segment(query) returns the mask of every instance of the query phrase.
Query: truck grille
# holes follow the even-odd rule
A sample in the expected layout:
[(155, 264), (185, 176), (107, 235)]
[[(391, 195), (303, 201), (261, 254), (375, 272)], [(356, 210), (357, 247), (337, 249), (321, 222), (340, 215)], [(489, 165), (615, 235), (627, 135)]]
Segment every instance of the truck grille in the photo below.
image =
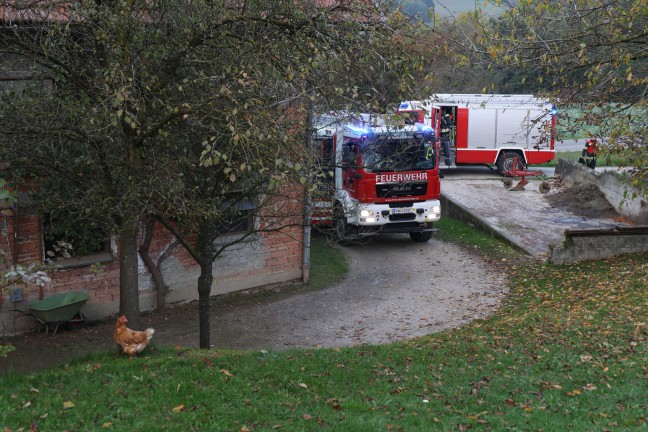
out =
[(418, 183), (385, 183), (376, 185), (376, 193), (379, 198), (399, 197), (414, 196), (424, 196), (427, 192), (427, 183), (423, 182)]

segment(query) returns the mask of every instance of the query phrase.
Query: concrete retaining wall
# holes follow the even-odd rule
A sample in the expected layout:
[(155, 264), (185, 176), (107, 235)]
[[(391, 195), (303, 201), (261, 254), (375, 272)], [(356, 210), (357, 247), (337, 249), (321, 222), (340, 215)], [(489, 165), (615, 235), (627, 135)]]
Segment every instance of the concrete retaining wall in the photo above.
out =
[(635, 191), (627, 185), (625, 183), (615, 171), (596, 172), (588, 168), (581, 164), (563, 159), (559, 159), (555, 173), (560, 176), (566, 185), (572, 185), (576, 183), (588, 183), (595, 184), (619, 214), (638, 224), (648, 224), (648, 202), (643, 198), (638, 198), (632, 199), (632, 195)]
[(606, 258), (627, 253), (648, 252), (648, 226), (640, 226), (638, 227), (618, 227), (614, 229), (579, 230), (566, 230), (564, 243), (550, 246), (549, 261), (553, 264), (567, 264), (586, 260)]
[(464, 222), (480, 230), (489, 234), (494, 237), (504, 241), (510, 245), (532, 256), (536, 255), (534, 251), (526, 248), (521, 243), (517, 241), (505, 231), (491, 225), (485, 221), (477, 214), (459, 203), (441, 194), (440, 203), (441, 201), (442, 216), (447, 217)]
[(442, 194), (441, 198), (442, 216), (462, 221), (476, 227), (476, 228), (504, 241), (524, 252), (531, 256), (546, 259), (553, 264), (565, 264), (588, 260), (606, 258), (627, 253), (648, 252), (648, 226), (618, 227), (611, 229), (564, 230), (564, 241), (549, 246), (548, 254), (539, 255), (534, 251), (527, 248), (506, 231), (490, 224), (476, 212)]

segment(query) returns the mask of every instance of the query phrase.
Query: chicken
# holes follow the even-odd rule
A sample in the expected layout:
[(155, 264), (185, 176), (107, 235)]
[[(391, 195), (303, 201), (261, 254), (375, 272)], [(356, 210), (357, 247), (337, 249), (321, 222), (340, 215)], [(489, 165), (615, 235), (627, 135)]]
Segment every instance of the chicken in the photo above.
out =
[(151, 339), (155, 331), (153, 328), (148, 328), (143, 331), (137, 331), (129, 329), (126, 325), (128, 321), (126, 317), (122, 314), (116, 322), (114, 339), (121, 348), (122, 352), (130, 356), (132, 356), (143, 351)]

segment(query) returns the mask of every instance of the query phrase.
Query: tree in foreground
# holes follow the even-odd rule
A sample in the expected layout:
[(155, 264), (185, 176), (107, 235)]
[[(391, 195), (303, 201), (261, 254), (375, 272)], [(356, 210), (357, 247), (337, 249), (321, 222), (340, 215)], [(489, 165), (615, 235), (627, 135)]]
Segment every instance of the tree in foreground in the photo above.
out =
[[(36, 180), (35, 204), (74, 228), (90, 226), (102, 232), (119, 234), (120, 266), (120, 311), (138, 328), (137, 233), (142, 217), (154, 214), (172, 230), (201, 266), (199, 285), (202, 348), (209, 347), (209, 294), (212, 282), (212, 262), (225, 250), (263, 233), (300, 223), (293, 213), (303, 187), (308, 184), (304, 146), (308, 126), (305, 113), (310, 109), (384, 109), (386, 101), (397, 102), (406, 90), (416, 64), (407, 56), (407, 21), (370, 2), (267, 0), (228, 2), (181, 2), (128, 0), (124, 2), (67, 2), (64, 9), (40, 3), (21, 10), (22, 2), (5, 3), (5, 21), (0, 29), (0, 54), (7, 64), (28, 73), (32, 83), (5, 95), (0, 110), (0, 126), (5, 132), (0, 139), (0, 156), (14, 172)], [(252, 218), (244, 235), (232, 235), (232, 228)]]
[(558, 98), (562, 107), (579, 107), (578, 114), (568, 118), (570, 128), (577, 132), (585, 132), (603, 138), (605, 153), (620, 155), (623, 164), (631, 167), (629, 184), (633, 186), (644, 196), (648, 196), (648, 124), (645, 120), (648, 113), (647, 93), (648, 89), (648, 4), (645, 0), (521, 0), (517, 2), (499, 1), (509, 6), (501, 17), (488, 21), (476, 21), (479, 28), (475, 51), (494, 68), (506, 67), (512, 70), (521, 70), (554, 97)]

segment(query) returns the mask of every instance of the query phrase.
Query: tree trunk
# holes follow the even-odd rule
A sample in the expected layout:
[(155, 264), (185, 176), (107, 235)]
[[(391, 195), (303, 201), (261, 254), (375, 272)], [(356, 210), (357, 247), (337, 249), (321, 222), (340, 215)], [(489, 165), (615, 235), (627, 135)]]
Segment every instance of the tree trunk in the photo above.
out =
[(139, 253), (144, 263), (151, 274), (156, 288), (157, 296), (157, 305), (156, 310), (160, 312), (164, 311), (166, 306), (165, 291), (166, 288), (164, 282), (162, 274), (159, 267), (154, 262), (148, 252), (149, 252), (150, 245), (154, 234), (155, 218), (149, 217), (146, 222), (145, 233), (144, 239), (139, 248)]
[(199, 349), (211, 349), (210, 336), (210, 295), (213, 278), (212, 262), (209, 260), (200, 262), (201, 272), (198, 281), (199, 305)]
[(138, 265), (137, 234), (137, 230), (133, 227), (122, 232), (119, 236), (119, 254), (120, 276), (120, 314), (125, 315), (129, 322), (128, 327), (138, 330), (141, 328), (139, 313)]

